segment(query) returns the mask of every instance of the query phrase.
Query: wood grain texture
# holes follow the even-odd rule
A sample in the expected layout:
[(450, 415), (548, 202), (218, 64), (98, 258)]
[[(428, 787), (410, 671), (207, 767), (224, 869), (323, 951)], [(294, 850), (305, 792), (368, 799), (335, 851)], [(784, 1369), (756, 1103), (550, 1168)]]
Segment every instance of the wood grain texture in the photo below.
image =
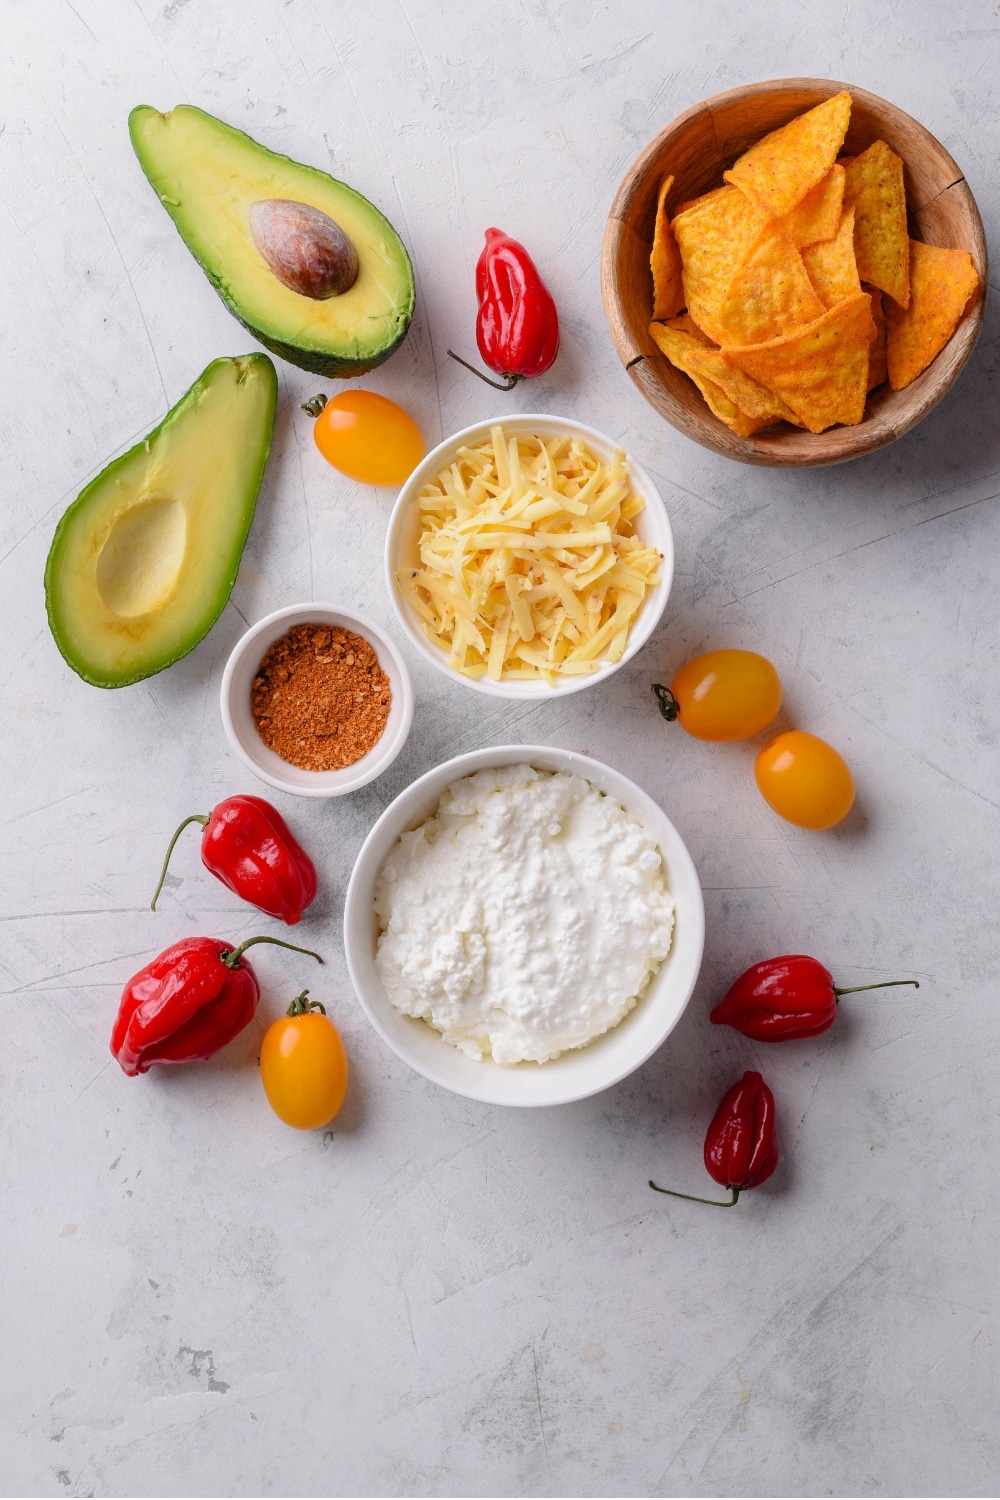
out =
[[(607, 222), (602, 249), (601, 282), (606, 317), (617, 352), (634, 383), (660, 416), (693, 440), (739, 462), (768, 466), (815, 466), (845, 462), (881, 448), (913, 428), (950, 390), (970, 355), (982, 325), (988, 286), (988, 259), (985, 236), (977, 205), (957, 163), (925, 127), (891, 103), (853, 85), (831, 80), (792, 77), (744, 86), (713, 96), (682, 114), (657, 135), (631, 166), (618, 191)], [(721, 184), (723, 172), (756, 140), (847, 87), (854, 101), (844, 150), (854, 155), (881, 138), (902, 158), (912, 235), (935, 245), (969, 250), (980, 278), (980, 293), (944, 350), (910, 386), (898, 393), (883, 385), (870, 396), (863, 422), (813, 435), (783, 425), (750, 438), (740, 438), (713, 415), (690, 379), (667, 361), (648, 335), (653, 306), (649, 258), (658, 186), (669, 171), (676, 177), (668, 209)]]

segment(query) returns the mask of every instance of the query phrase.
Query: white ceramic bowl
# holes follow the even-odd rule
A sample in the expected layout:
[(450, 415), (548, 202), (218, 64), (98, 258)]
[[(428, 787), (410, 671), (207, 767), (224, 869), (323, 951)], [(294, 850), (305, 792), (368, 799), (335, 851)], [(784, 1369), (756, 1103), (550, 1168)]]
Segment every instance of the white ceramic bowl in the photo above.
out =
[(624, 655), (615, 663), (606, 663), (589, 675), (560, 677), (555, 687), (542, 680), (517, 680), (498, 682), (465, 676), (449, 667), (445, 653), (431, 643), (425, 634), (419, 616), (396, 585), (396, 571), (402, 567), (419, 565), (419, 511), (416, 503), (420, 488), (451, 462), (460, 446), (472, 446), (488, 438), (491, 427), (500, 424), (508, 436), (536, 432), (548, 437), (569, 433), (580, 438), (604, 462), (610, 462), (620, 444), (578, 421), (546, 414), (521, 414), (484, 420), (453, 435), (427, 455), (402, 487), (390, 517), (385, 550), (387, 588), (401, 626), (417, 652), (453, 680), (486, 695), (503, 698), (544, 699), (584, 690), (604, 680), (641, 650), (662, 617), (670, 592), (674, 563), (673, 537), (664, 502), (650, 476), (631, 456), (627, 456), (629, 480), (634, 491), (646, 500), (646, 508), (636, 519), (635, 532), (645, 544), (654, 546), (663, 555), (658, 584), (648, 592), (630, 631)]
[[(301, 796), (325, 798), (352, 792), (379, 776), (398, 755), (410, 730), (413, 712), (413, 691), (407, 668), (399, 651), (383, 629), (366, 616), (343, 607), (318, 603), (306, 603), (274, 611), (249, 629), (234, 647), (225, 669), (221, 687), (221, 712), (225, 732), (235, 753), (254, 774), (270, 786)], [(342, 769), (319, 772), (292, 766), (264, 744), (256, 728), (251, 709), (251, 685), (267, 649), (296, 625), (313, 623), (341, 627), (365, 638), (372, 645), (391, 684), (391, 707), (385, 730), (376, 745), (355, 763)]]
[[(393, 801), (373, 827), (358, 855), (347, 891), (344, 919), (345, 951), (350, 974), (361, 1005), (378, 1033), (397, 1055), (424, 1076), (450, 1091), (485, 1103), (529, 1107), (568, 1103), (607, 1089), (640, 1067), (666, 1039), (685, 1009), (699, 973), (704, 942), (704, 911), (699, 876), (680, 836), (659, 806), (640, 788), (613, 769), (582, 754), (553, 747), (517, 745), (485, 748), (447, 761), (418, 779)], [(622, 804), (654, 837), (665, 862), (668, 886), (676, 904), (672, 949), (637, 1006), (617, 1027), (587, 1045), (548, 1062), (500, 1066), (491, 1060), (475, 1061), (452, 1046), (424, 1022), (404, 1016), (391, 1005), (381, 985), (374, 962), (379, 932), (373, 904), (377, 874), (401, 833), (416, 826), (433, 813), (445, 788), (454, 780), (478, 770), (525, 762), (541, 770), (570, 772), (581, 776)]]

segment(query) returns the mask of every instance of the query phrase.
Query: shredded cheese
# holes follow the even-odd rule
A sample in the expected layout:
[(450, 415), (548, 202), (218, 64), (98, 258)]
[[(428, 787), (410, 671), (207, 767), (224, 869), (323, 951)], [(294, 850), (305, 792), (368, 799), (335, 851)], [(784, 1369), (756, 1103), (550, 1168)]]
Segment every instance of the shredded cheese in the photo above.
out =
[(397, 571), (398, 587), (416, 612), (429, 639), (446, 653), (450, 667), (464, 675), (498, 680), (544, 679), (554, 686), (559, 675), (581, 675), (622, 657), (632, 624), (650, 587), (657, 583), (661, 554), (635, 536), (633, 522), (645, 504), (629, 487), (624, 451), (617, 450), (611, 464), (602, 463), (577, 437), (507, 436), (499, 424), (478, 448), (461, 447), (452, 462), (418, 492), (420, 566)]

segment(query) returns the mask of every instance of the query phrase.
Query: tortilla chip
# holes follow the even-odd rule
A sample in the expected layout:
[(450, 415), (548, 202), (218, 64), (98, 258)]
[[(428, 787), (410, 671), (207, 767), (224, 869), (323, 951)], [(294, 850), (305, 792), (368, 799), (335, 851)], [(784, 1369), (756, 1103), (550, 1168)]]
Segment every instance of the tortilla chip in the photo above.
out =
[(677, 318), (667, 322), (652, 321), (649, 326), (649, 333), (663, 354), (679, 368), (683, 369), (689, 353), (698, 350), (712, 352), (712, 348), (696, 333), (683, 326), (684, 319)]
[(672, 363), (690, 376), (700, 387), (703, 380), (718, 388), (743, 415), (765, 425), (784, 419), (799, 425), (794, 413), (779, 397), (737, 368), (715, 347), (707, 344), (700, 332), (693, 334), (677, 326), (682, 321), (678, 319), (666, 324), (651, 323), (649, 331), (661, 350)]
[(732, 281), (726, 297), (715, 312), (720, 344), (758, 344), (782, 337), (822, 316), (824, 306), (811, 283), (801, 256), (784, 230), (776, 223), (767, 228)]
[(695, 337), (687, 332), (654, 322), (650, 326), (650, 333), (670, 362), (685, 373), (698, 388), (713, 414), (741, 436), (748, 437), (765, 426), (771, 425), (776, 418), (753, 417), (741, 410), (718, 384), (706, 374), (697, 356), (715, 354)]
[(868, 372), (868, 350), (873, 334), (869, 295), (861, 293), (838, 304), (805, 328), (780, 339), (753, 346), (723, 348), (726, 358), (781, 397), (812, 433), (819, 433), (835, 423), (855, 425), (863, 419)]
[(795, 414), (779, 396), (736, 367), (719, 351), (706, 351), (697, 358), (708, 375), (746, 415), (770, 424), (782, 419), (796, 426), (802, 426)]
[(679, 316), (666, 320), (666, 327), (690, 334), (702, 345), (714, 349), (719, 346), (701, 330), (689, 313), (685, 312)]
[(907, 219), (902, 160), (880, 139), (854, 159), (846, 169), (844, 203), (855, 205), (855, 250), (859, 277), (888, 293), (903, 309), (908, 305), (910, 293)]
[(712, 201), (726, 193), (727, 184), (713, 189), (695, 199), (686, 200), (676, 207), (674, 214), (674, 219), (694, 208), (708, 206)]
[(968, 251), (945, 249), (910, 240), (909, 245), (909, 308), (903, 309), (891, 301), (886, 305), (888, 377), (893, 390), (904, 389), (926, 368), (950, 339), (966, 307), (979, 286), (979, 278)]
[(723, 174), (725, 181), (739, 187), (765, 210), (769, 219), (778, 219), (789, 213), (823, 178), (834, 164), (850, 121), (851, 93), (844, 91), (765, 136), (740, 157), (731, 169)]
[(729, 398), (723, 390), (708, 379), (687, 372), (701, 391), (709, 407), (715, 415), (741, 437), (749, 437), (764, 428), (773, 425), (773, 419), (762, 419), (752, 417), (740, 410)]
[(815, 243), (832, 239), (836, 234), (840, 224), (845, 176), (843, 168), (835, 164), (817, 186), (810, 190), (798, 205), (780, 221), (795, 246), (801, 250)]
[(810, 246), (802, 252), (802, 259), (811, 282), (823, 306), (828, 309), (862, 291), (855, 258), (854, 241), (855, 209), (851, 206), (843, 210), (837, 235), (831, 240)]
[(876, 330), (876, 336), (869, 348), (869, 363), (868, 392), (886, 381), (888, 377), (887, 360), (887, 328), (885, 312), (883, 306), (883, 293), (878, 289), (867, 285), (862, 288), (871, 294), (872, 303), (871, 311)]
[(669, 318), (678, 313), (684, 305), (680, 257), (666, 212), (666, 201), (675, 179), (669, 174), (662, 183), (658, 198), (650, 263), (653, 281), (653, 316), (657, 319)]
[(718, 316), (734, 277), (767, 226), (767, 216), (737, 188), (725, 187), (708, 195), (673, 220), (673, 230), (682, 262), (684, 304), (699, 326), (716, 342), (723, 342), (727, 332), (719, 325)]

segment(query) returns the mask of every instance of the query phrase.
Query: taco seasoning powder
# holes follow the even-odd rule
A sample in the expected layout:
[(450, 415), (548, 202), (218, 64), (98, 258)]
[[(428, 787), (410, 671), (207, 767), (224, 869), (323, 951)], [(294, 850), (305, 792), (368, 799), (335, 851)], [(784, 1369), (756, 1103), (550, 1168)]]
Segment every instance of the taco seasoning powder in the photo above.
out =
[(270, 646), (261, 662), (251, 688), (251, 709), (262, 741), (285, 761), (300, 768), (315, 771), (341, 769), (351, 765), (373, 748), (384, 731), (391, 704), (391, 686), (372, 646), (362, 636), (342, 628), (315, 624), (300, 624)]

